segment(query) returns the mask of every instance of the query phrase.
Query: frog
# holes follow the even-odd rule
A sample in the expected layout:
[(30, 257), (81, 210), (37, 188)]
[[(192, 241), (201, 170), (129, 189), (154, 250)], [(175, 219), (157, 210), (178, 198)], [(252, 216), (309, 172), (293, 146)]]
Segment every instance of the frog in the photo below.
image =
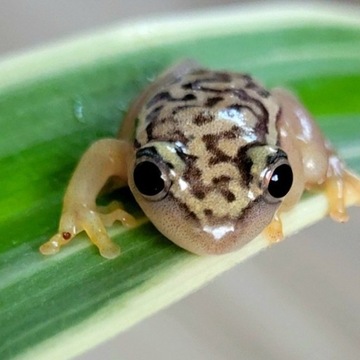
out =
[(328, 204), (328, 214), (337, 222), (347, 222), (346, 197), (352, 197), (360, 204), (360, 178), (347, 168), (308, 111), (292, 93), (281, 88), (267, 89), (257, 80), (246, 73), (209, 69), (191, 60), (184, 60), (166, 70), (144, 90), (132, 104), (125, 116), (119, 132), (115, 138), (101, 139), (92, 144), (79, 161), (65, 193), (58, 231), (40, 247), (40, 253), (47, 255), (54, 254), (84, 230), (104, 258), (113, 259), (120, 255), (120, 247), (108, 236), (107, 227), (118, 221), (131, 229), (138, 221), (115, 201), (103, 207), (97, 205), (97, 198), (112, 178), (117, 187), (128, 186), (141, 209), (159, 231), (171, 241), (187, 251), (199, 255), (219, 255), (239, 250), (262, 233), (271, 244), (283, 238), (282, 215), (297, 204), (305, 191), (317, 191), (325, 194)]

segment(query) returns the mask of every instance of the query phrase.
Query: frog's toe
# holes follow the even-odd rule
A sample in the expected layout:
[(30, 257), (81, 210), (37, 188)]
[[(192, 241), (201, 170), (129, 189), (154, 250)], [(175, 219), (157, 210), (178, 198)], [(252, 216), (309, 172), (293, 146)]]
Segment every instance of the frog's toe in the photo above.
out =
[(100, 253), (104, 258), (109, 259), (113, 259), (119, 256), (120, 254), (120, 248), (117, 244), (113, 243), (110, 243), (105, 246), (99, 248)]
[(56, 234), (48, 241), (40, 246), (39, 251), (44, 255), (53, 255), (59, 252), (60, 248), (61, 236), (61, 234)]
[(329, 206), (329, 214), (332, 219), (338, 222), (344, 222), (348, 221), (349, 217), (345, 206), (356, 204), (360, 205), (360, 178), (353, 174), (348, 171), (344, 171), (343, 176), (333, 176), (328, 178), (325, 183), (325, 192), (328, 200)]
[(330, 209), (329, 214), (331, 218), (335, 221), (343, 223), (348, 221), (349, 220), (349, 216), (345, 208), (346, 207), (338, 207), (340, 208), (334, 207), (333, 209), (330, 205)]
[(264, 234), (266, 238), (269, 242), (271, 244), (281, 241), (284, 238), (282, 226), (282, 223), (280, 219), (277, 215), (275, 215), (271, 223), (265, 228), (264, 233)]

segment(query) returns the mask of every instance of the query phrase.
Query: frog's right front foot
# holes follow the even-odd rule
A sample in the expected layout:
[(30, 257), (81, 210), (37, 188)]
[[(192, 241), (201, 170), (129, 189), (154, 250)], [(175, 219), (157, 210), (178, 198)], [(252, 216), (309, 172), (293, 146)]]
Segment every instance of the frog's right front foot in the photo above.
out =
[(114, 221), (119, 220), (126, 226), (131, 227), (135, 225), (135, 219), (123, 210), (119, 208), (114, 209), (111, 213), (104, 214), (85, 206), (79, 208), (77, 207), (62, 213), (58, 233), (40, 247), (40, 252), (45, 255), (57, 254), (62, 246), (66, 245), (80, 232), (85, 231), (91, 240), (98, 248), (102, 256), (109, 259), (117, 257), (120, 253), (120, 247), (111, 240), (106, 231), (105, 225), (111, 225)]

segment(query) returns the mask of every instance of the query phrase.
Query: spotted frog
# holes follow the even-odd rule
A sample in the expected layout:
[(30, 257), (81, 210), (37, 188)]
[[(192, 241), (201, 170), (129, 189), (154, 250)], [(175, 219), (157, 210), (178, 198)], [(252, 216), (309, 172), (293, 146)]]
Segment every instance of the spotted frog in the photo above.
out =
[(127, 184), (142, 209), (159, 231), (176, 244), (196, 254), (221, 254), (237, 250), (263, 232), (271, 243), (283, 238), (281, 215), (296, 204), (305, 190), (315, 189), (326, 194), (330, 216), (337, 221), (346, 221), (345, 196), (354, 196), (360, 203), (360, 179), (346, 169), (309, 114), (294, 96), (285, 90), (275, 89), (269, 91), (247, 74), (206, 69), (191, 61), (184, 61), (165, 72), (142, 93), (129, 109), (117, 139), (102, 139), (91, 145), (79, 162), (66, 191), (58, 233), (39, 248), (43, 254), (53, 254), (84, 230), (104, 258), (114, 258), (120, 254), (119, 246), (110, 239), (105, 228), (117, 220), (130, 227), (136, 223), (133, 217), (115, 203), (103, 208), (96, 205), (96, 198), (109, 179), (118, 179), (119, 186)]

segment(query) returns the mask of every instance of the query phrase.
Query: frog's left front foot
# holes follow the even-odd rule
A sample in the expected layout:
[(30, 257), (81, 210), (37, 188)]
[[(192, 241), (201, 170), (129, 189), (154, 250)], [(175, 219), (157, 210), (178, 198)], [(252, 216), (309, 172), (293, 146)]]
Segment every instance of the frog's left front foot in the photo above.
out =
[(109, 205), (111, 206), (104, 208), (109, 212), (105, 213), (92, 209), (85, 206), (72, 208), (64, 212), (61, 217), (58, 233), (40, 247), (40, 252), (45, 255), (50, 255), (55, 254), (60, 250), (61, 246), (67, 245), (76, 235), (82, 231), (86, 232), (90, 239), (98, 248), (102, 256), (109, 259), (116, 258), (120, 253), (120, 247), (112, 241), (108, 235), (105, 226), (110, 226), (117, 220), (122, 222), (124, 226), (133, 227), (136, 223), (134, 218), (119, 207), (113, 204)]
[(280, 241), (284, 238), (283, 232), (281, 219), (280, 218), (276, 213), (273, 219), (269, 225), (265, 228), (264, 233), (264, 234), (266, 238), (269, 242), (271, 244), (276, 243)]
[(346, 210), (346, 204), (355, 204), (360, 205), (360, 178), (342, 167), (342, 165), (337, 157), (333, 156), (330, 161), (329, 175), (323, 184), (329, 205), (329, 214), (333, 220), (340, 222), (346, 222), (349, 217)]

